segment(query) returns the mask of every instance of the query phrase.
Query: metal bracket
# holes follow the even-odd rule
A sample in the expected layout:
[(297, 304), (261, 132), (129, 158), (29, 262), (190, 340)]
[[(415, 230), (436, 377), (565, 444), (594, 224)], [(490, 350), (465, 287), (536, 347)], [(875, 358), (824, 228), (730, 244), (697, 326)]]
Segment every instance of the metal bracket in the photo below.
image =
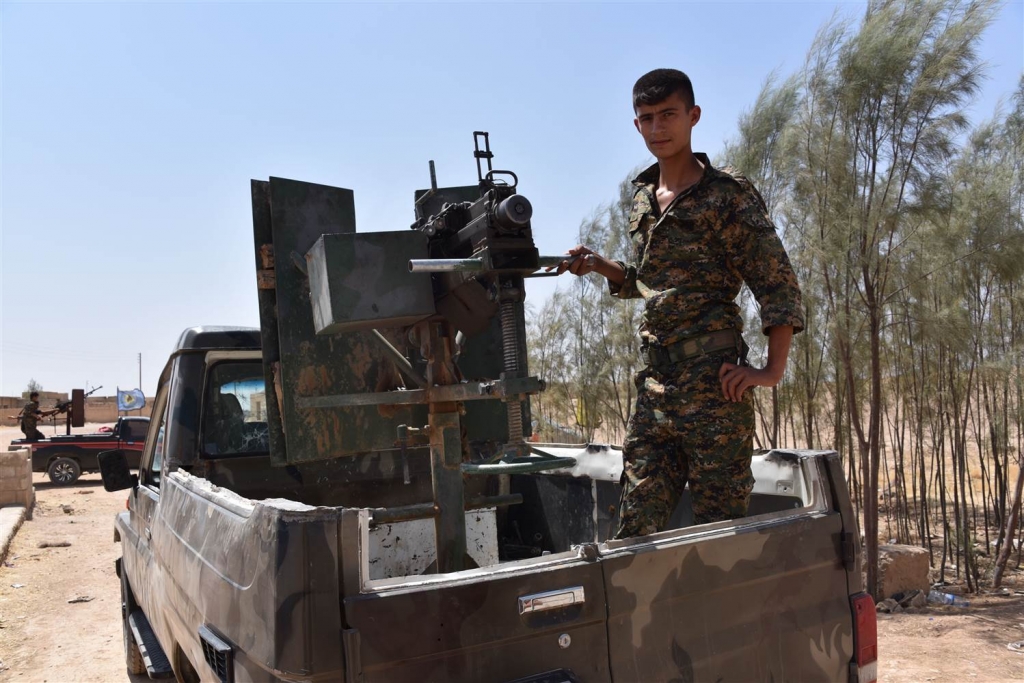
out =
[(494, 399), (509, 400), (524, 395), (537, 393), (544, 390), (545, 384), (542, 380), (532, 377), (480, 382), (465, 382), (457, 384), (436, 386), (425, 389), (421, 389), (355, 394), (344, 394), (296, 398), (296, 405), (301, 409), (389, 405), (409, 405), (442, 402), (457, 402)]

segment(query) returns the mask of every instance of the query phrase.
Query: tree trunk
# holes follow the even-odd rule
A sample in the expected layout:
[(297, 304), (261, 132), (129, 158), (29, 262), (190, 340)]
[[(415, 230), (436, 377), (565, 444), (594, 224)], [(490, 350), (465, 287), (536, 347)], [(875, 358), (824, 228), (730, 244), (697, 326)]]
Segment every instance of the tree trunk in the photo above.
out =
[(1003, 543), (996, 562), (993, 581), (993, 587), (1000, 588), (1002, 577), (1013, 546), (1013, 541), (1021, 509), (1021, 499), (1024, 488), (1024, 458), (1018, 456), (1019, 470), (1013, 500), (1005, 527)]

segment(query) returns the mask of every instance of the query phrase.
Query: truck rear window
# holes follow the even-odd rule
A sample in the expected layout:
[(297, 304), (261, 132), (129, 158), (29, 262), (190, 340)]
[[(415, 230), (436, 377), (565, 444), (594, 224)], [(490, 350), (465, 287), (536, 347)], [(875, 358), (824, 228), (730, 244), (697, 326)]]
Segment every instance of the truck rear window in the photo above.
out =
[(204, 400), (202, 440), (204, 454), (212, 457), (269, 453), (269, 442), (266, 411), (266, 398), (262, 364), (257, 361), (218, 362), (209, 372)]

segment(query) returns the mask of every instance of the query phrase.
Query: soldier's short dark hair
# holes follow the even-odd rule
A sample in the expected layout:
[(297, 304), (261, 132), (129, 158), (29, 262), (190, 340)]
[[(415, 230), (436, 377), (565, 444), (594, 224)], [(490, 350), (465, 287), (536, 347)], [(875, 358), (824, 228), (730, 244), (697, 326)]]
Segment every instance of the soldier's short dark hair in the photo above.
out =
[(30, 401), (32, 399), (38, 398), (39, 394), (38, 392), (34, 391), (29, 394)]
[(652, 105), (660, 103), (677, 93), (681, 96), (689, 109), (695, 105), (695, 98), (690, 78), (684, 72), (674, 69), (656, 69), (647, 73), (638, 79), (633, 88), (633, 105), (635, 110), (641, 105)]

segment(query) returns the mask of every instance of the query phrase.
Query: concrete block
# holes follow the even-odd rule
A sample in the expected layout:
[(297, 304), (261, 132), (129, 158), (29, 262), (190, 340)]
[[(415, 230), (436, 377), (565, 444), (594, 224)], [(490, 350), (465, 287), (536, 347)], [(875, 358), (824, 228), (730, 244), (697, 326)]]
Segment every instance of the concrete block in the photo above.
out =
[(929, 590), (929, 555), (926, 549), (914, 546), (900, 545), (880, 545), (879, 550), (879, 581), (880, 597), (890, 597), (897, 593), (912, 590), (921, 590), (925, 595)]
[(0, 506), (7, 505), (12, 505), (25, 507), (30, 512), (34, 502), (34, 491), (30, 489), (14, 492), (10, 492), (0, 493)]
[(20, 505), (5, 507), (0, 507), (0, 565), (5, 560), (10, 546), (15, 534), (27, 516), (27, 508)]
[(0, 452), (0, 466), (6, 466), (13, 465), (15, 466), (22, 465), (29, 460), (30, 454), (26, 451), (22, 451), (6, 451)]
[(0, 453), (0, 505), (17, 505), (26, 509), (26, 515), (31, 519), (31, 510), (34, 503), (34, 489), (32, 481), (31, 462), (30, 453), (21, 451), (6, 451)]

